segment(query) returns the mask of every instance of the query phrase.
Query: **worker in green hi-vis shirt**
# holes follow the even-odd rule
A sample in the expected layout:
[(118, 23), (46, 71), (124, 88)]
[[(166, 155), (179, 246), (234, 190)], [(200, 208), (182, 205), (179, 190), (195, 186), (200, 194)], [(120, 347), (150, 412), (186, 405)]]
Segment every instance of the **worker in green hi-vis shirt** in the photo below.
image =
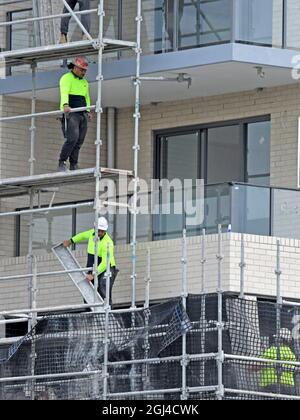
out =
[[(91, 104), (89, 90), (89, 84), (85, 77), (88, 67), (88, 61), (83, 57), (76, 57), (68, 66), (71, 71), (62, 76), (60, 80), (60, 109), (64, 114), (62, 120), (62, 128), (65, 139), (65, 142), (62, 148), (59, 159), (58, 170), (64, 172), (68, 170), (66, 163), (69, 159), (70, 165), (70, 170), (75, 170), (79, 169), (78, 165), (79, 153), (86, 137), (88, 126), (88, 120), (92, 120), (90, 109)], [(86, 108), (86, 110), (82, 110), (78, 112), (71, 112), (77, 108)]]
[[(106, 277), (108, 253), (109, 251), (110, 267), (111, 274), (110, 281), (110, 306), (112, 306), (112, 288), (119, 271), (116, 268), (116, 263), (114, 253), (114, 244), (108, 233), (108, 223), (105, 217), (100, 217), (98, 221), (98, 231), (97, 233), (99, 238), (98, 247), (98, 292), (104, 300), (106, 297)], [(88, 241), (88, 250), (87, 267), (93, 267), (95, 258), (95, 229), (91, 229), (87, 231), (82, 232), (63, 242), (64, 247), (68, 247), (73, 244), (78, 244), (85, 241)], [(93, 271), (90, 271), (86, 276), (87, 281), (94, 283)]]
[[(295, 366), (288, 364), (275, 364), (270, 363), (270, 365), (266, 364), (264, 368), (260, 371), (259, 382), (261, 392), (274, 393), (276, 394), (291, 395), (295, 394)], [(263, 359), (280, 360), (290, 362), (296, 362), (297, 359), (291, 347), (292, 341), (292, 335), (290, 330), (286, 328), (282, 328), (279, 333), (278, 337), (274, 335), (274, 344), (265, 350), (260, 357)]]

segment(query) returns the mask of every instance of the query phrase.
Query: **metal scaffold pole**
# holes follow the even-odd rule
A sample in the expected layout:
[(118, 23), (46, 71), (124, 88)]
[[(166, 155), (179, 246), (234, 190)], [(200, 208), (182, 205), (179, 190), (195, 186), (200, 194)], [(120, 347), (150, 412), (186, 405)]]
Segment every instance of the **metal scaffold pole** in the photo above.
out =
[[(33, 311), (36, 311), (37, 307), (37, 302), (36, 298), (37, 292), (37, 261), (36, 257), (33, 257), (33, 266), (32, 289), (31, 291), (32, 295), (32, 307)], [(37, 359), (36, 348), (36, 341), (35, 332), (33, 329), (33, 332), (31, 344), (31, 375), (33, 376), (35, 375), (36, 357)], [(30, 385), (31, 387), (31, 400), (35, 400), (35, 382), (33, 379)], [(32, 315), (32, 328), (34, 329), (37, 323), (37, 314), (38, 313), (34, 312), (30, 315)]]
[(93, 273), (94, 277), (95, 297), (95, 304), (97, 300), (98, 280), (98, 247), (99, 243), (98, 232), (98, 222), (101, 209), (100, 194), (101, 170), (101, 151), (102, 141), (101, 137), (102, 119), (102, 115), (103, 111), (102, 106), (102, 94), (103, 72), (103, 57), (104, 45), (103, 38), (104, 18), (105, 14), (104, 9), (104, 0), (99, 0), (98, 12), (99, 22), (98, 47), (98, 64), (97, 87), (97, 95), (96, 112), (97, 116), (96, 139), (95, 146), (96, 144), (96, 153), (95, 176), (95, 217), (94, 221), (95, 235), (95, 252), (94, 269)]
[(136, 270), (137, 226), (137, 210), (138, 188), (139, 180), (138, 176), (139, 162), (139, 152), (140, 148), (139, 141), (139, 128), (141, 115), (140, 110), (140, 88), (141, 82), (140, 78), (141, 66), (141, 56), (142, 52), (141, 45), (141, 34), (142, 12), (141, 0), (137, 0), (136, 35), (136, 72), (134, 84), (135, 86), (135, 108), (134, 117), (134, 143), (133, 148), (134, 154), (133, 158), (134, 162), (133, 169), (134, 177), (133, 181), (134, 185), (132, 211), (133, 215), (132, 228), (132, 273), (131, 277), (132, 281), (132, 308), (136, 307)]
[[(186, 311), (187, 305), (188, 288), (187, 287), (187, 233), (186, 229), (183, 230), (182, 245), (182, 256), (181, 260), (182, 266), (182, 283), (181, 288), (182, 288), (181, 292), (182, 304), (184, 311)], [(187, 381), (187, 368), (188, 364), (187, 349), (187, 334), (185, 331), (182, 335), (182, 358), (181, 362), (182, 366), (182, 387), (181, 400), (188, 400)]]
[[(149, 337), (149, 329), (150, 307), (150, 294), (151, 272), (151, 251), (148, 247), (147, 254), (147, 271), (145, 281), (145, 301), (144, 306), (145, 312), (145, 324), (146, 332), (144, 342), (144, 358), (146, 361), (149, 357), (150, 346)], [(150, 385), (149, 370), (147, 362), (142, 367), (142, 375), (145, 388), (147, 390)]]
[(111, 279), (110, 256), (110, 248), (108, 243), (107, 258), (107, 266), (105, 275), (106, 283), (106, 287), (105, 310), (105, 328), (103, 344), (104, 344), (104, 351), (103, 374), (103, 400), (107, 400), (108, 388), (108, 376), (109, 378), (108, 370), (109, 354), (108, 356), (109, 344), (109, 332), (110, 310), (110, 287)]
[[(141, 82), (140, 78), (141, 66), (141, 56), (142, 52), (141, 45), (141, 35), (142, 13), (142, 0), (137, 0), (136, 29), (136, 45), (135, 49), (136, 57), (136, 72), (134, 84), (135, 88), (135, 108), (133, 118), (134, 116), (134, 142), (133, 149), (134, 153), (133, 160), (133, 180), (134, 186), (132, 212), (133, 216), (132, 227), (132, 239), (131, 243), (132, 251), (132, 269), (131, 280), (132, 284), (131, 301), (131, 307), (132, 309), (136, 308), (136, 284), (137, 276), (136, 272), (137, 266), (137, 214), (138, 186), (139, 180), (138, 176), (139, 164), (139, 152), (140, 148), (139, 141), (139, 126), (141, 116), (140, 109), (140, 86)], [(133, 364), (131, 375), (131, 387), (134, 391), (136, 387), (136, 366)], [(135, 328), (136, 321), (134, 312), (132, 312), (131, 319), (131, 324), (132, 328)], [(135, 349), (133, 344), (131, 350), (131, 359), (135, 361)]]
[[(276, 277), (276, 293), (277, 297), (276, 302), (276, 339), (275, 339), (277, 355), (276, 354), (277, 360), (281, 360), (280, 338), (281, 322), (281, 312), (283, 300), (281, 290), (281, 274), (282, 276), (281, 265), (280, 242), (278, 239), (276, 242), (276, 267), (275, 271)], [(281, 379), (282, 370), (282, 366), (277, 364), (276, 369), (277, 377)], [(281, 395), (281, 382), (279, 379), (277, 382), (277, 393)]]
[(244, 299), (245, 297), (245, 270), (246, 266), (245, 257), (245, 242), (244, 233), (242, 233), (241, 236), (241, 261), (239, 265), (240, 269), (240, 299)]
[(202, 229), (202, 246), (201, 253), (202, 251), (201, 260), (201, 272), (202, 276), (201, 281), (201, 292), (202, 294), (206, 293), (206, 288), (205, 265), (207, 260), (206, 259), (206, 248), (205, 250), (206, 242), (206, 230), (204, 229)]
[(32, 113), (31, 121), (31, 125), (30, 130), (31, 134), (30, 149), (30, 157), (29, 161), (30, 165), (30, 176), (34, 175), (35, 155), (35, 149), (36, 127), (36, 120), (35, 116), (36, 110), (36, 79), (37, 65), (36, 61), (33, 61), (31, 65), (32, 73), (32, 98), (31, 115)]
[[(202, 235), (201, 268), (202, 273), (201, 296), (201, 307), (200, 324), (201, 336), (200, 334), (201, 344), (201, 353), (205, 354), (206, 324), (206, 280), (205, 265), (207, 261), (206, 256), (206, 230), (202, 228)], [(204, 387), (205, 381), (205, 360), (201, 361), (200, 378), (200, 385)]]
[(218, 381), (218, 385), (217, 396), (218, 400), (222, 400), (224, 396), (223, 373), (224, 354), (223, 349), (223, 330), (224, 326), (223, 321), (223, 299), (222, 276), (222, 264), (224, 258), (222, 254), (222, 226), (218, 224), (218, 253), (217, 257), (218, 265), (218, 285), (217, 289), (218, 301), (218, 320), (217, 324), (218, 334), (218, 352), (217, 361)]

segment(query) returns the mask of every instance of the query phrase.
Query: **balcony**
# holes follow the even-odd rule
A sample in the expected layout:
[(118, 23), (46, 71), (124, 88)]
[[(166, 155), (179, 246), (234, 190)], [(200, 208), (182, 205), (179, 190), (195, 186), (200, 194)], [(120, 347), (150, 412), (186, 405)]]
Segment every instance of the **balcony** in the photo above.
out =
[[(290, 71), (294, 67), (293, 59), (300, 46), (300, 37), (297, 24), (300, 18), (300, 6), (294, 0), (197, 0), (143, 0), (143, 14), (142, 43), (143, 53), (141, 71), (142, 75), (170, 77), (174, 79), (180, 73), (186, 73), (192, 78), (193, 88), (187, 89), (187, 83), (143, 83), (142, 104), (154, 102), (167, 101), (251, 90), (295, 83)], [(131, 105), (131, 83), (127, 83), (135, 69), (133, 51), (119, 51), (106, 54), (103, 70), (105, 82), (104, 101), (103, 106), (125, 107)], [(38, 38), (34, 34), (33, 22), (12, 25), (13, 30), (3, 34), (1, 49), (14, 50), (40, 45), (56, 44), (58, 40), (60, 18), (53, 21), (42, 21), (38, 27)], [(135, 0), (112, 0), (106, 12), (104, 31), (105, 37), (122, 39), (130, 41), (135, 40)], [(37, 99), (44, 100), (57, 101), (57, 82), (61, 74), (66, 71), (61, 60), (48, 63), (39, 63), (39, 71), (37, 79)], [(29, 67), (25, 65), (6, 69), (8, 74), (21, 76), (0, 81), (0, 92), (5, 95), (13, 94), (30, 99), (31, 79), (28, 73)], [(88, 77), (91, 82), (91, 90), (93, 101), (96, 95), (96, 81), (97, 74), (96, 57), (91, 56)], [(19, 11), (3, 15), (1, 20), (17, 20), (32, 16), (32, 10)], [(71, 20), (69, 35), (70, 41), (78, 41), (81, 36), (81, 29)], [(97, 37), (97, 14), (93, 11), (91, 30), (92, 36)], [(61, 8), (56, 4), (52, 12), (61, 13)], [(92, 8), (96, 7), (98, 1), (94, 0), (90, 3)]]
[[(140, 213), (137, 219), (137, 236), (139, 242), (149, 242), (180, 238), (185, 226), (188, 236), (200, 236), (205, 228), (207, 234), (215, 234), (218, 230), (218, 224), (222, 225), (223, 232), (229, 231), (239, 233), (295, 239), (300, 239), (300, 190), (283, 189), (238, 183), (225, 183), (205, 186), (203, 198), (200, 205), (199, 224), (190, 224), (190, 218), (191, 214), (181, 210), (196, 208), (195, 193), (185, 191), (185, 201), (181, 190), (175, 194), (171, 193), (169, 202), (165, 201), (160, 193), (155, 200), (148, 194), (140, 194)], [(44, 254), (50, 252), (52, 247), (63, 239), (71, 237), (77, 232), (89, 229), (94, 225), (94, 213), (91, 207), (87, 209), (60, 210), (49, 213), (34, 214), (34, 246), (36, 254)], [(117, 244), (131, 243), (132, 218), (131, 213), (110, 215), (110, 232)], [(28, 215), (17, 216), (16, 227), (16, 235), (17, 241), (16, 256), (26, 255), (28, 238)], [(130, 201), (132, 196), (118, 198), (121, 202)], [(86, 248), (84, 244), (77, 246), (77, 250)], [(183, 201), (188, 204), (183, 206)]]

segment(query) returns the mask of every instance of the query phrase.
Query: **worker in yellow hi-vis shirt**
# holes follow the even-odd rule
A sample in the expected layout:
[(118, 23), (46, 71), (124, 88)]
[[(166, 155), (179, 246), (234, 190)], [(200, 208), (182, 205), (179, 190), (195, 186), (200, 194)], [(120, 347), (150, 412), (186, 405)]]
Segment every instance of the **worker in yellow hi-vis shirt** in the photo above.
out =
[[(66, 163), (69, 159), (70, 165), (70, 170), (75, 170), (79, 169), (78, 164), (79, 152), (87, 134), (88, 120), (91, 119), (90, 108), (89, 82), (84, 78), (88, 67), (88, 61), (83, 57), (76, 57), (68, 67), (72, 70), (60, 78), (60, 96), (61, 94), (60, 109), (65, 113), (62, 122), (62, 128), (65, 140), (59, 159), (58, 171), (67, 171)], [(78, 112), (70, 113), (74, 108), (87, 108), (87, 110)]]
[[(263, 392), (287, 395), (291, 395), (295, 394), (295, 366), (288, 364), (269, 363), (270, 365), (267, 364), (260, 372), (259, 382), (262, 393)], [(293, 362), (297, 361), (296, 357), (291, 347), (292, 339), (292, 335), (289, 329), (285, 328), (282, 328), (278, 337), (274, 336), (274, 344), (263, 352), (260, 357), (264, 359), (278, 360), (282, 361)]]
[[(105, 217), (100, 217), (98, 221), (98, 231), (97, 233), (99, 238), (98, 247), (98, 292), (104, 300), (106, 296), (106, 272), (107, 268), (108, 250), (110, 255), (110, 269), (111, 273), (110, 282), (110, 304), (112, 307), (112, 288), (119, 271), (116, 268), (116, 263), (114, 253), (114, 244), (108, 233), (108, 223)], [(64, 246), (68, 247), (72, 244), (77, 244), (88, 240), (88, 247), (87, 251), (88, 255), (87, 262), (87, 267), (93, 267), (95, 256), (95, 229), (91, 229), (87, 231), (79, 233), (70, 239), (63, 242)], [(91, 270), (86, 276), (86, 280), (90, 282), (94, 282), (94, 278)]]

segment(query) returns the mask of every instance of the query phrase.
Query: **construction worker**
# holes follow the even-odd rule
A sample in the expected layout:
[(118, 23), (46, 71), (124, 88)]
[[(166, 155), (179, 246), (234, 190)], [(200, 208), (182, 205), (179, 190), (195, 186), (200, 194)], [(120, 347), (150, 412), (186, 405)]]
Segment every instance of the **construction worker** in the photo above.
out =
[[(66, 16), (61, 18), (61, 29), (60, 44), (63, 44), (68, 42), (68, 38), (69, 24), (71, 17), (72, 16)], [(90, 0), (65, 0), (73, 11), (77, 3), (79, 3), (79, 10), (82, 11), (90, 10)], [(81, 21), (83, 26), (84, 26), (88, 33), (90, 33), (91, 19), (91, 15), (89, 14), (82, 14), (81, 17)], [(65, 7), (64, 6), (63, 13), (65, 14), (69, 13), (69, 10)], [(83, 40), (87, 40), (87, 36), (83, 32), (82, 39)]]
[[(59, 171), (67, 171), (66, 161), (69, 159), (70, 163), (70, 170), (78, 170), (78, 165), (79, 151), (86, 137), (88, 125), (88, 120), (92, 119), (91, 114), (89, 109), (90, 103), (89, 86), (88, 81), (84, 78), (88, 67), (88, 61), (83, 57), (77, 57), (67, 66), (71, 71), (65, 74), (60, 80), (60, 89), (61, 101), (60, 108), (64, 113), (62, 120), (62, 128), (65, 139), (65, 142), (61, 151), (58, 168)], [(72, 109), (86, 107), (88, 111), (77, 112), (71, 113)]]
[[(118, 272), (116, 265), (114, 254), (114, 244), (107, 232), (108, 230), (108, 223), (105, 217), (100, 217), (98, 221), (98, 235), (99, 239), (98, 246), (98, 292), (104, 300), (106, 296), (106, 277), (108, 250), (109, 246), (111, 272), (110, 283), (110, 306), (112, 303), (112, 288)], [(94, 228), (76, 235), (69, 240), (64, 240), (63, 245), (68, 248), (72, 244), (77, 244), (88, 240), (88, 250), (87, 267), (94, 267), (95, 251), (95, 233)], [(94, 282), (93, 272), (89, 271), (85, 279), (90, 282)]]
[[(294, 378), (295, 366), (286, 364), (271, 364), (267, 364), (260, 372), (259, 381), (260, 387), (262, 392), (289, 395), (295, 394), (295, 380)], [(292, 335), (289, 329), (285, 328), (281, 328), (279, 336), (273, 336), (274, 344), (263, 352), (263, 353), (260, 357), (264, 359), (279, 360), (294, 362), (297, 360), (295, 355), (291, 348), (292, 339)]]

